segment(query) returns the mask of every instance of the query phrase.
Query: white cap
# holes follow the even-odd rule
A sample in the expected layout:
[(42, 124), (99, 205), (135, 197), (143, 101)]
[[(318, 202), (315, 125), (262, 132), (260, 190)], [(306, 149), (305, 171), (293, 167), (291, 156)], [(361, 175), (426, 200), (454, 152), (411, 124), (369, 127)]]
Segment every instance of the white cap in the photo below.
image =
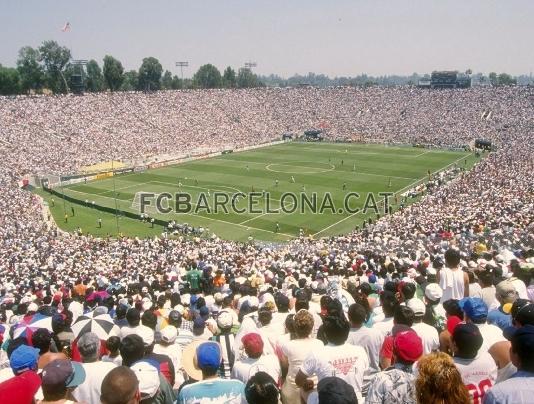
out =
[(37, 304), (33, 302), (29, 304), (27, 308), (27, 312), (37, 312), (39, 308)]
[(148, 327), (144, 326), (140, 326), (139, 328), (138, 326), (135, 333), (142, 338), (144, 345), (147, 346), (151, 345), (154, 341), (154, 331)]
[(138, 380), (139, 384), (139, 390), (141, 394), (141, 399), (147, 398), (151, 398), (155, 396), (159, 390), (160, 382), (159, 376), (157, 368), (145, 361), (141, 361), (134, 364), (130, 367), (135, 374)]
[(442, 288), (436, 283), (431, 283), (426, 286), (425, 291), (425, 295), (429, 300), (436, 301), (440, 300), (443, 294)]
[(413, 311), (416, 316), (419, 315), (424, 315), (426, 311), (426, 307), (424, 303), (419, 299), (415, 298), (408, 300), (407, 307), (408, 307), (413, 310)]
[(161, 340), (165, 342), (166, 343), (171, 344), (175, 342), (178, 333), (176, 327), (172, 326), (167, 326), (161, 330)]

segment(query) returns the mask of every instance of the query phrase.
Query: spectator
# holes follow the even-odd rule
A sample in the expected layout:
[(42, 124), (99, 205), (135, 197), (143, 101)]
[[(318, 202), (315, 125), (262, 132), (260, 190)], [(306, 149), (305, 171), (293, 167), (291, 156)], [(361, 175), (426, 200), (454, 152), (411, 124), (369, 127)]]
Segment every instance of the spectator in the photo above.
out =
[(242, 339), (242, 343), (247, 357), (238, 359), (234, 364), (231, 374), (232, 379), (240, 380), (246, 384), (252, 375), (261, 370), (269, 374), (278, 384), (281, 374), (280, 364), (277, 357), (271, 354), (264, 354), (264, 343), (262, 337), (256, 333), (248, 333)]
[(439, 342), (439, 335), (437, 331), (434, 327), (424, 323), (423, 320), (426, 310), (425, 304), (420, 299), (412, 299), (407, 303), (407, 307), (411, 308), (414, 313), (414, 319), (411, 327), (419, 336), (423, 342), (423, 353), (426, 354), (439, 350), (440, 343)]
[(235, 356), (233, 351), (233, 347), (235, 343), (235, 335), (232, 331), (233, 323), (233, 317), (227, 309), (223, 309), (218, 313), (216, 321), (219, 332), (218, 334), (212, 337), (212, 340), (218, 343), (221, 347), (222, 361), (220, 371), (220, 376), (223, 378), (229, 378), (235, 361)]
[(56, 359), (67, 359), (66, 355), (63, 352), (57, 353), (50, 352), (50, 347), (52, 339), (52, 335), (48, 330), (43, 328), (35, 331), (32, 335), (32, 346), (40, 350), (40, 355), (39, 359), (38, 364), (39, 369), (43, 369), (48, 363)]
[(445, 254), (445, 267), (440, 270), (437, 274), (437, 278), (439, 285), (443, 291), (441, 302), (451, 299), (456, 299), (458, 300), (469, 296), (469, 279), (467, 273), (463, 272), (459, 266), (460, 262), (460, 251), (450, 247)]
[(248, 404), (279, 404), (280, 391), (279, 390), (277, 384), (271, 376), (263, 371), (259, 371), (252, 376), (248, 381), (245, 387), (245, 396)]
[(37, 374), (38, 365), (39, 349), (33, 348), (26, 345), (21, 345), (14, 350), (10, 356), (10, 366), (13, 372), (14, 376), (0, 384), (0, 402), (4, 403), (23, 404), (32, 404), (35, 396), (41, 385), (41, 379)]
[(118, 366), (122, 366), (122, 358), (119, 351), (120, 345), (120, 338), (116, 336), (110, 336), (106, 341), (106, 348), (110, 353), (102, 356), (102, 362), (109, 362), (113, 363)]
[(41, 377), (44, 400), (40, 401), (40, 404), (57, 403), (57, 404), (72, 403), (71, 399), (73, 390), (84, 382), (86, 375), (83, 366), (79, 363), (70, 361), (66, 359), (56, 359), (49, 362), (43, 369)]
[(487, 320), (488, 324), (492, 324), (498, 326), (502, 331), (507, 327), (511, 326), (511, 318), (510, 311), (512, 305), (518, 297), (518, 295), (512, 282), (505, 280), (497, 284), (495, 297), (499, 303), (499, 307), (488, 312)]
[(139, 404), (140, 400), (139, 383), (136, 374), (129, 368), (125, 366), (118, 366), (109, 372), (104, 378), (102, 382), (100, 399), (102, 404)]

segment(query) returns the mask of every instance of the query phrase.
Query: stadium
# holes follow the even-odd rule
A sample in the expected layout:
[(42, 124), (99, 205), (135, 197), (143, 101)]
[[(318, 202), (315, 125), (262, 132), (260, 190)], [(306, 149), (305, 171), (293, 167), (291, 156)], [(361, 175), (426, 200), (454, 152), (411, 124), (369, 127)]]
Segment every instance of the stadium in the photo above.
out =
[[(139, 72), (123, 72), (112, 56), (104, 56), (104, 72), (94, 73), (96, 61), (74, 60), (69, 53), (63, 66), (46, 64), (46, 56), (69, 50), (47, 40), (39, 49), (21, 48), (17, 68), (0, 68), (0, 117), (0, 342), (0, 403), (67, 402), (104, 403), (246, 403), (250, 404), (433, 403), (528, 403), (534, 386), (534, 87), (505, 74), (477, 77), (488, 85), (471, 85), (471, 72), (444, 70), (395, 85), (381, 84), (366, 76), (365, 81), (319, 78), (309, 73), (307, 80), (328, 80), (325, 85), (287, 80), (253, 74), (254, 63), (222, 75), (212, 64), (202, 65), (191, 79), (164, 74), (157, 58), (145, 58)], [(73, 29), (68, 21), (60, 31), (64, 35)], [(18, 88), (6, 85), (18, 74)], [(37, 86), (33, 68), (43, 74)], [(176, 62), (175, 67), (188, 68), (188, 62)]]

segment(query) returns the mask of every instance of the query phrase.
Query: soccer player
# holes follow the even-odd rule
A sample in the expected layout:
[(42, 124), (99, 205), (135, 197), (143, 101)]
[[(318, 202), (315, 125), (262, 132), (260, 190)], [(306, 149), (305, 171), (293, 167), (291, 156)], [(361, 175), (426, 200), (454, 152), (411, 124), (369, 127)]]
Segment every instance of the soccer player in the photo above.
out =
[(390, 176), (388, 183), (388, 187), (391, 187), (392, 185), (391, 177)]
[(353, 166), (353, 170), (355, 173), (356, 169), (356, 165), (354, 162)]
[(98, 228), (102, 228), (102, 220), (100, 217), (97, 222)]
[(279, 180), (277, 178), (275, 181), (275, 185), (277, 188), (279, 184)]
[(295, 183), (295, 179), (294, 176), (291, 176), (291, 182), (294, 183)]
[(73, 218), (75, 216), (75, 212), (74, 207), (71, 206), (71, 212)]
[(344, 164), (344, 160), (341, 160), (341, 166), (345, 165)]
[(344, 182), (342, 188), (344, 192), (346, 189), (346, 182)]
[(304, 185), (302, 187), (302, 192), (306, 192), (306, 189)]
[(249, 165), (246, 165), (246, 170), (249, 171), (250, 170)]
[(276, 222), (275, 227), (275, 231), (277, 234), (280, 230), (280, 226), (278, 222)]

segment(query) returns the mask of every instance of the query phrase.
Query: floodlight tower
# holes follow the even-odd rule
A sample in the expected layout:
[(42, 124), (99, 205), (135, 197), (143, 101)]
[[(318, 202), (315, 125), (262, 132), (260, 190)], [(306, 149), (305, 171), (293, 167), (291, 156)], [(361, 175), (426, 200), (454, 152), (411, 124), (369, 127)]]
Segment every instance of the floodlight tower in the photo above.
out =
[(188, 67), (188, 61), (183, 61), (181, 62), (177, 62), (174, 64), (178, 67), (180, 67), (181, 73), (181, 78), (183, 84), (183, 69), (184, 67)]

